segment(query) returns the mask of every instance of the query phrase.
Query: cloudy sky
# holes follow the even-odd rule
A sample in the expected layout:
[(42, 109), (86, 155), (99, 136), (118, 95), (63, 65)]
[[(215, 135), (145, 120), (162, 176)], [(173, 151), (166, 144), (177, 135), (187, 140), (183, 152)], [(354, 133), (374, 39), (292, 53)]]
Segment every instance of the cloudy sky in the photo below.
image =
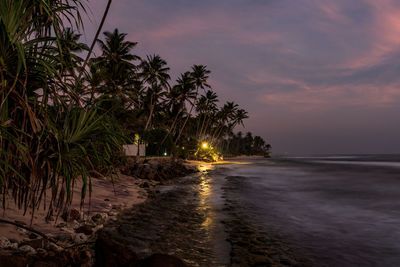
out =
[[(261, 136), (272, 144), (274, 153), (306, 154), (323, 153), (400, 153), (400, 1), (394, 0), (196, 0), (114, 0), (103, 30), (117, 29), (128, 34), (128, 39), (139, 43), (134, 53), (142, 56), (155, 53), (165, 58), (171, 67), (173, 76), (190, 69), (193, 64), (205, 64), (212, 72), (210, 83), (222, 101), (233, 100), (249, 112), (250, 117), (245, 123), (245, 130)], [(106, 4), (106, 0), (91, 0), (88, 4), (90, 10), (83, 41), (91, 42)]]

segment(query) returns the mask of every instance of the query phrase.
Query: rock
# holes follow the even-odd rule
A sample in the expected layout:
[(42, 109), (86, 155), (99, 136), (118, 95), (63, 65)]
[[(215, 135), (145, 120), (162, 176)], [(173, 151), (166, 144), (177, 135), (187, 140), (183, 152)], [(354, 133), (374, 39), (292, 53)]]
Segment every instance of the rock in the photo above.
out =
[(47, 250), (56, 251), (54, 252), (59, 252), (63, 250), (63, 248), (59, 246), (52, 242), (49, 242), (46, 247)]
[(95, 214), (92, 218), (93, 222), (97, 224), (103, 224), (107, 218), (108, 217), (107, 214), (102, 213), (99, 213)]
[(74, 229), (78, 228), (80, 225), (78, 221), (75, 220), (67, 223), (67, 228)]
[(116, 233), (101, 230), (95, 244), (96, 265), (99, 267), (124, 266), (136, 266), (134, 263), (138, 258), (134, 249), (130, 246), (125, 245), (118, 235), (114, 236)]
[(39, 236), (37, 234), (33, 233), (31, 233), (31, 235), (30, 233), (28, 237), (31, 239), (35, 239)]
[(20, 247), (19, 250), (27, 254), (28, 255), (33, 255), (37, 253), (35, 249), (32, 247), (28, 245), (24, 245)]
[(38, 248), (37, 250), (36, 248), (37, 254), (38, 254), (42, 257), (45, 257), (47, 255), (47, 251), (46, 250), (42, 248)]
[(103, 200), (107, 202), (111, 200), (107, 198)]
[(81, 233), (79, 233), (75, 235), (74, 242), (79, 244), (82, 243), (86, 242), (88, 239), (88, 238), (85, 234)]
[(48, 241), (44, 239), (35, 239), (31, 240), (27, 240), (21, 243), (19, 247), (26, 246), (26, 245), (31, 247), (35, 249), (40, 248), (44, 248)]
[(68, 232), (61, 232), (54, 235), (54, 237), (55, 239), (60, 241), (63, 242), (67, 242), (72, 240), (72, 234)]
[(118, 214), (118, 213), (114, 211), (110, 211), (109, 213), (108, 211), (108, 216), (117, 216)]
[(60, 230), (66, 233), (68, 233), (73, 234), (74, 232), (74, 230), (70, 228), (65, 227), (61, 227), (63, 228), (60, 228)]
[(8, 248), (13, 249), (18, 249), (19, 245), (17, 242), (12, 242)]
[(150, 187), (148, 182), (145, 182), (141, 184), (140, 187), (143, 188), (149, 188)]
[(76, 209), (73, 208), (63, 213), (61, 217), (67, 222), (71, 222), (75, 220), (77, 221), (80, 220), (81, 216), (80, 211)]
[(87, 225), (83, 225), (75, 229), (75, 232), (78, 233), (82, 233), (86, 235), (91, 235), (93, 233), (93, 229), (94, 227)]
[(17, 231), (22, 234), (26, 234), (27, 232), (28, 231), (22, 228), (19, 228), (18, 226)]
[(16, 220), (14, 222), (21, 225), (26, 225), (24, 226), (28, 225), (25, 223), (27, 222)]
[(112, 209), (114, 210), (121, 211), (122, 209), (122, 205), (112, 205)]
[(61, 223), (60, 223), (55, 227), (60, 228), (68, 226), (67, 225), (67, 224), (63, 222)]
[(11, 244), (11, 243), (8, 238), (4, 237), (5, 236), (0, 236), (0, 248), (4, 249), (5, 248), (9, 248)]
[(17, 243), (20, 242), (16, 239), (11, 238), (8, 240), (12, 243)]

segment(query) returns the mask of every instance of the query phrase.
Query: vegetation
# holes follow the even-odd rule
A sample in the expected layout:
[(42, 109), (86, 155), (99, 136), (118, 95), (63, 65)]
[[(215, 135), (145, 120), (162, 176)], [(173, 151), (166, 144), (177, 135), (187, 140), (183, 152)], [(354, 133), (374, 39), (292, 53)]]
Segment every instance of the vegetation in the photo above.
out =
[(271, 145), (266, 143), (260, 136), (252, 136), (251, 132), (247, 132), (245, 136), (243, 136), (242, 132), (238, 132), (236, 135), (234, 134), (228, 138), (223, 141), (223, 150), (225, 155), (259, 155), (268, 156), (271, 149)]
[[(82, 27), (81, 12), (85, 12), (84, 0), (0, 0), (0, 188), (2, 196), (1, 202), (4, 208), (9, 195), (15, 200), (19, 207), (25, 210), (31, 209), (32, 213), (42, 205), (49, 210), (48, 216), (59, 214), (67, 208), (72, 199), (72, 189), (78, 178), (83, 181), (81, 194), (82, 204), (87, 194), (91, 192), (91, 176), (111, 175), (122, 161), (122, 144), (134, 141), (134, 136), (139, 136), (152, 147), (155, 154), (172, 153), (173, 156), (192, 157), (199, 154), (200, 144), (207, 142), (210, 147), (209, 152), (226, 151), (231, 154), (252, 153), (259, 154), (268, 148), (260, 137), (248, 139), (233, 135), (233, 129), (249, 116), (233, 102), (228, 102), (219, 107), (217, 96), (208, 83), (210, 72), (205, 65), (194, 65), (173, 83), (169, 74), (170, 69), (164, 59), (158, 55), (150, 55), (143, 59), (133, 53), (137, 43), (126, 40), (126, 34), (118, 31), (105, 32), (102, 40), (95, 40), (102, 53), (97, 57), (91, 57), (91, 48), (79, 41), (79, 31)], [(46, 207), (46, 197), (50, 200), (50, 205)], [(84, 53), (88, 55), (86, 59), (81, 58)], [(50, 190), (52, 196), (46, 196)], [(109, 1), (105, 14), (109, 8)]]

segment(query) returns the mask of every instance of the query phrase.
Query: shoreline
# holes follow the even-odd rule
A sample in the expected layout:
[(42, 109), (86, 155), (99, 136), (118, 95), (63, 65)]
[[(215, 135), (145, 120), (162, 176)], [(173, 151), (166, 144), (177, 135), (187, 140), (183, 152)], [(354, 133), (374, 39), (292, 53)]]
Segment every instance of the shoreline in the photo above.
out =
[[(29, 211), (24, 215), (22, 210), (18, 210), (12, 201), (8, 201), (7, 209), (0, 216), (4, 221), (0, 223), (0, 266), (12, 266), (17, 267), (42, 262), (50, 266), (66, 266), (70, 263), (85, 266), (93, 266), (96, 259), (93, 246), (98, 237), (98, 233), (109, 223), (115, 221), (125, 211), (141, 204), (152, 198), (158, 193), (157, 185), (170, 183), (177, 177), (195, 172), (192, 167), (176, 160), (153, 160), (134, 161), (119, 171), (115, 180), (108, 178), (92, 178), (92, 194), (90, 200), (86, 199), (84, 206), (80, 210), (80, 183), (75, 184), (72, 204), (69, 208), (69, 213), (56, 216), (49, 222), (44, 221), (48, 210), (36, 210), (31, 225), (31, 217)], [(34, 233), (34, 229), (44, 236), (43, 237)]]
[[(218, 170), (218, 166), (230, 164), (249, 164), (248, 162), (232, 161), (207, 162), (197, 161), (180, 161), (179, 164), (189, 171), (183, 177), (164, 180), (157, 177), (158, 181), (138, 178), (121, 174), (119, 181), (114, 186), (118, 196), (104, 195), (104, 191), (100, 190), (92, 195), (92, 207), (109, 207), (113, 215), (98, 213), (99, 224), (90, 230), (94, 232), (81, 242), (74, 240), (82, 233), (76, 233), (75, 221), (65, 223), (63, 228), (57, 228), (59, 234), (49, 233), (49, 236), (58, 237), (66, 234), (78, 244), (83, 244), (79, 250), (85, 251), (86, 258), (76, 257), (77, 251), (63, 250), (59, 247), (52, 250), (44, 245), (47, 255), (40, 255), (44, 250), (35, 246), (36, 253), (21, 259), (11, 253), (13, 249), (7, 249), (5, 254), (0, 253), (0, 266), (5, 257), (27, 262), (27, 259), (49, 259), (48, 255), (62, 255), (62, 260), (55, 265), (60, 266), (72, 258), (81, 265), (92, 266), (96, 260), (96, 266), (125, 266), (130, 262), (142, 263), (161, 259), (168, 262), (175, 262), (177, 266), (245, 266), (257, 264), (269, 264), (273, 266), (310, 266), (287, 245), (285, 240), (270, 235), (270, 233), (260, 232), (241, 211), (241, 204), (232, 200), (230, 193), (237, 186), (233, 180)], [(144, 171), (148, 166), (159, 165), (156, 161), (147, 160), (133, 171), (153, 176), (151, 172)], [(98, 181), (94, 185), (94, 191), (102, 184), (112, 195), (111, 184)], [(112, 205), (129, 200), (131, 205), (126, 204), (117, 208)], [(131, 194), (126, 194), (123, 189), (129, 183), (131, 187)], [(27, 241), (27, 232), (23, 232), (24, 237), (20, 242), (19, 246)], [(38, 238), (33, 238), (29, 244), (33, 246)], [(84, 220), (80, 227), (89, 225)], [(193, 175), (193, 168), (199, 171)]]

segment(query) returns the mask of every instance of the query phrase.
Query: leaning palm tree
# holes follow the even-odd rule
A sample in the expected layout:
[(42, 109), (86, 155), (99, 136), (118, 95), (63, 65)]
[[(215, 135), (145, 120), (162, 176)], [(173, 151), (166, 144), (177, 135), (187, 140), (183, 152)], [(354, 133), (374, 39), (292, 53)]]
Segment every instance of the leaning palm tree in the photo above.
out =
[(199, 89), (203, 89), (203, 91), (206, 87), (211, 88), (207, 81), (211, 72), (207, 70), (206, 66), (200, 65), (194, 65), (192, 68), (191, 77), (192, 75), (193, 80), (196, 90), (194, 98), (191, 102), (191, 107), (185, 120), (182, 127), (180, 129), (178, 136), (176, 140), (178, 141), (184, 129), (189, 118), (191, 117), (192, 111), (197, 102)]
[(154, 111), (155, 107), (158, 103), (159, 99), (165, 94), (169, 87), (169, 81), (170, 77), (169, 72), (169, 67), (167, 67), (167, 62), (158, 55), (154, 55), (150, 56), (147, 56), (147, 60), (143, 60), (140, 66), (141, 71), (139, 75), (146, 86), (146, 91), (145, 93), (149, 110), (149, 114), (144, 128), (145, 132), (150, 126)]
[[(176, 115), (172, 124), (170, 128), (170, 134), (174, 130), (178, 123), (178, 118), (181, 114), (186, 108), (186, 102), (188, 101), (189, 103), (195, 99), (196, 95), (195, 90), (195, 86), (193, 78), (190, 72), (185, 72), (176, 80), (177, 84), (172, 88), (171, 92), (172, 100), (174, 101), (174, 105), (177, 109)], [(175, 142), (179, 141), (176, 138)]]
[(204, 96), (202, 96), (203, 100), (200, 102), (202, 102), (204, 106), (199, 106), (198, 113), (203, 116), (198, 118), (201, 119), (201, 126), (199, 131), (196, 137), (202, 139), (205, 134), (211, 121), (213, 116), (211, 115), (217, 112), (217, 107), (218, 99), (217, 94), (210, 90), (208, 90)]
[(236, 113), (238, 109), (238, 105), (233, 102), (226, 102), (222, 108), (221, 108), (217, 117), (217, 125), (214, 130), (211, 140), (215, 141), (216, 140), (221, 136), (224, 131), (228, 131), (231, 127), (230, 126), (234, 120), (235, 118)]

